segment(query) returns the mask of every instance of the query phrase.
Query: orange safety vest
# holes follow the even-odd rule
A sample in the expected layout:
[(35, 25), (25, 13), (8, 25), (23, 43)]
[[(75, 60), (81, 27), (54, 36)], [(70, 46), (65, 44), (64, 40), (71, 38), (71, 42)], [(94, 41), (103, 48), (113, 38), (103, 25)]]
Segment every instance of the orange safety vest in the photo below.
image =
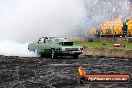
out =
[(86, 74), (86, 73), (85, 69), (81, 66), (79, 66), (78, 71), (80, 76), (85, 76)]

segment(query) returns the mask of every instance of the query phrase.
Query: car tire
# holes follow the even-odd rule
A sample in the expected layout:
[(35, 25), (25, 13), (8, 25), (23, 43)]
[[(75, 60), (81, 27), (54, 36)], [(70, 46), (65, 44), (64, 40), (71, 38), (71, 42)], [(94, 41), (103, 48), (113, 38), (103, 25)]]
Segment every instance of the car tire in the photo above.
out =
[(53, 59), (57, 57), (55, 51), (55, 49), (51, 49), (51, 58)]
[(73, 55), (73, 59), (78, 59), (78, 55)]

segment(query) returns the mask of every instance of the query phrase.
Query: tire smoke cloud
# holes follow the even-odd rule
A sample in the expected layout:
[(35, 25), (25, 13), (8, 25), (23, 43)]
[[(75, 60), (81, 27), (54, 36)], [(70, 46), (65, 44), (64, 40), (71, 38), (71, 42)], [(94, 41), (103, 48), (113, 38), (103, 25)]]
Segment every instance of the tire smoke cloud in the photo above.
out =
[[(80, 35), (85, 36), (90, 28), (97, 25), (102, 24), (106, 21), (112, 19), (116, 17), (121, 16), (124, 18), (130, 17), (132, 13), (128, 8), (129, 4), (130, 6), (130, 1), (126, 0), (0, 0), (0, 45), (1, 49), (0, 50), (0, 54), (8, 55), (29, 56), (34, 56), (34, 54), (29, 53), (27, 49), (27, 44), (24, 43), (27, 42), (33, 42), (37, 41), (38, 38), (44, 36), (59, 36), (63, 37)], [(23, 52), (18, 52), (18, 50), (20, 50)]]
[(15, 56), (28, 57), (38, 57), (38, 55), (36, 53), (32, 52), (31, 53), (28, 49), (28, 43), (23, 43), (25, 44), (18, 43), (14, 41), (6, 40), (2, 41), (0, 43), (0, 55), (11, 56)]
[(21, 42), (28, 42), (37, 40), (39, 37), (46, 36), (65, 36), (69, 34), (74, 28), (75, 30), (77, 26), (81, 24), (85, 17), (85, 9), (82, 0), (5, 0), (3, 1), (4, 0), (0, 1), (0, 24), (0, 39), (6, 39)]
[(85, 8), (82, 1), (80, 0), (0, 0), (0, 55), (17, 56), (35, 56), (34, 54), (29, 52), (27, 48), (28, 44), (25, 44), (25, 42), (33, 42), (37, 41), (38, 38), (44, 36), (59, 36), (64, 37), (70, 34), (71, 36), (73, 32), (75, 34), (76, 34), (74, 31), (78, 26), (79, 25), (81, 24), (85, 17)]

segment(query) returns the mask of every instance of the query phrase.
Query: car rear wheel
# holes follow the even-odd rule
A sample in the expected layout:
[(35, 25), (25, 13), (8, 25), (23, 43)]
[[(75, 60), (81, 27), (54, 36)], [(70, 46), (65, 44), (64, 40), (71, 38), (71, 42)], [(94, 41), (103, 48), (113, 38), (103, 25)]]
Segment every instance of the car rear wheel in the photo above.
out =
[(57, 57), (54, 49), (52, 49), (51, 52), (51, 57), (52, 59)]

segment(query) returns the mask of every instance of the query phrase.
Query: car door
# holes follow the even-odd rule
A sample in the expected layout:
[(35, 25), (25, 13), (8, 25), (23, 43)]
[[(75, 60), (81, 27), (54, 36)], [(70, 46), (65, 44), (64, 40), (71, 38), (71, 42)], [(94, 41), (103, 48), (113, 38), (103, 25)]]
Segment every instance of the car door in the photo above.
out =
[(45, 54), (49, 54), (51, 51), (51, 44), (50, 39), (45, 39), (43, 44), (41, 46), (41, 51), (45, 53)]

